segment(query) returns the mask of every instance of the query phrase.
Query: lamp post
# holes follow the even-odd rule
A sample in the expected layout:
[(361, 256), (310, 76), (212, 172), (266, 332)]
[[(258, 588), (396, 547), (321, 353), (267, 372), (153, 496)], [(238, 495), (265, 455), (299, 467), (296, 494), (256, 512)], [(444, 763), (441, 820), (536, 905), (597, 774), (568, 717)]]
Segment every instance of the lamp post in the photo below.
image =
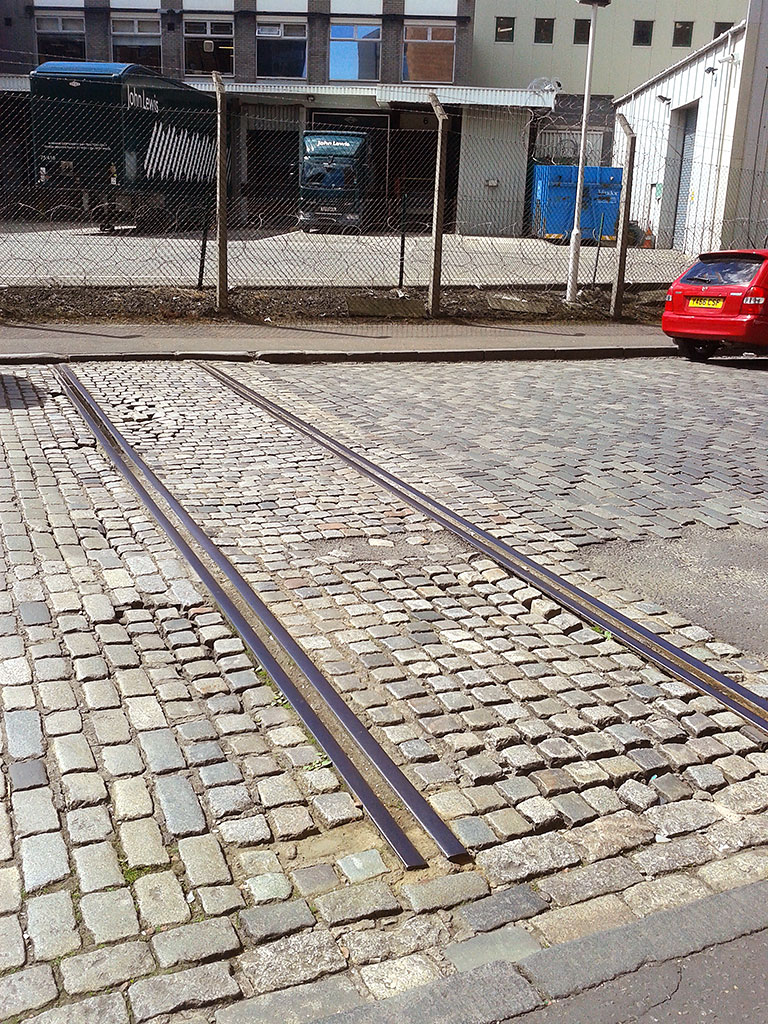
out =
[(581, 238), (581, 210), (583, 199), (586, 158), (588, 123), (592, 89), (592, 77), (594, 57), (596, 26), (598, 8), (610, 6), (611, 0), (575, 0), (579, 4), (591, 6), (590, 32), (587, 57), (585, 86), (578, 168), (573, 229), (571, 233), (566, 298), (567, 303), (575, 302), (578, 289), (578, 275)]

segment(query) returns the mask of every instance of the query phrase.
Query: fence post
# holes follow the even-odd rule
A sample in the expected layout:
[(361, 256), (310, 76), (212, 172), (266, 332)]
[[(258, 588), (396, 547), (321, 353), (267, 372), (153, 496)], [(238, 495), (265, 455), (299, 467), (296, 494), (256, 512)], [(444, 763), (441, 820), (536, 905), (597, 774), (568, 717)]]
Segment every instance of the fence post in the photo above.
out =
[(442, 257), (447, 156), (448, 117), (435, 92), (429, 92), (428, 97), (438, 121), (438, 129), (436, 163), (432, 231), (432, 252), (431, 271), (428, 294), (427, 309), (428, 314), (433, 317), (440, 313), (440, 297), (442, 266)]
[(611, 317), (616, 320), (621, 317), (623, 309), (627, 255), (636, 146), (636, 135), (624, 116), (620, 112), (617, 116), (617, 122), (625, 137), (627, 144), (627, 154), (624, 164), (617, 239), (619, 254), (613, 283), (611, 303)]
[(216, 92), (217, 102), (217, 162), (216, 195), (217, 251), (218, 256), (216, 306), (217, 311), (226, 311), (228, 307), (227, 227), (227, 135), (226, 96), (223, 82), (218, 72), (211, 72)]

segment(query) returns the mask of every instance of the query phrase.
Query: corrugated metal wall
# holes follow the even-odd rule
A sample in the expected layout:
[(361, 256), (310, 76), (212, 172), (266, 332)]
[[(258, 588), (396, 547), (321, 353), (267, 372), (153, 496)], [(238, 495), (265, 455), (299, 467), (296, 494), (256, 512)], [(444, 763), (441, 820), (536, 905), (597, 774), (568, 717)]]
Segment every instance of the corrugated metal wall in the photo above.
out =
[[(637, 149), (631, 212), (632, 219), (656, 237), (658, 248), (677, 248), (691, 254), (720, 247), (723, 233), (723, 216), (737, 109), (740, 70), (744, 47), (744, 29), (729, 35), (690, 61), (653, 80), (617, 105), (617, 112), (624, 115), (637, 135)], [(686, 120), (691, 124), (690, 112), (697, 104), (699, 110), (692, 148), (690, 181), (684, 181), (687, 191), (684, 230), (679, 217), (676, 239), (675, 227), (680, 191)], [(625, 154), (625, 143), (622, 133), (616, 132), (614, 162), (621, 167)]]
[(457, 203), (457, 232), (466, 235), (516, 236), (522, 234), (525, 200), (530, 114), (524, 110), (465, 107), (463, 112), (461, 149)]

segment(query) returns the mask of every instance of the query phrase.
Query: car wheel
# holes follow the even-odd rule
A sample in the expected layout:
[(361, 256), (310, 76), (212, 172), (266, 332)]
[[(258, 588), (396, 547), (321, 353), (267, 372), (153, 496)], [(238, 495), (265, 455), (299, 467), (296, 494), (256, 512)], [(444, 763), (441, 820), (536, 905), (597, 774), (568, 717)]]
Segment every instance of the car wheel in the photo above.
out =
[(716, 353), (719, 347), (718, 342), (686, 339), (674, 339), (675, 343), (684, 357), (691, 361), (698, 362), (705, 362)]

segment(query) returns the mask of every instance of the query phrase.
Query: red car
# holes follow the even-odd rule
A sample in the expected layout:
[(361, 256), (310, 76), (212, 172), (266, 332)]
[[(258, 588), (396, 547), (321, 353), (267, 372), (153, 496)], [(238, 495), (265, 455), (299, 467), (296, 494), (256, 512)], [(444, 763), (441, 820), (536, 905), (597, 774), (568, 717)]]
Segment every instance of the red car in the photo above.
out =
[(764, 347), (768, 353), (768, 250), (745, 249), (702, 254), (696, 263), (673, 283), (668, 292), (662, 322), (662, 330), (674, 340), (683, 355), (694, 361), (705, 361), (722, 346), (753, 351)]

